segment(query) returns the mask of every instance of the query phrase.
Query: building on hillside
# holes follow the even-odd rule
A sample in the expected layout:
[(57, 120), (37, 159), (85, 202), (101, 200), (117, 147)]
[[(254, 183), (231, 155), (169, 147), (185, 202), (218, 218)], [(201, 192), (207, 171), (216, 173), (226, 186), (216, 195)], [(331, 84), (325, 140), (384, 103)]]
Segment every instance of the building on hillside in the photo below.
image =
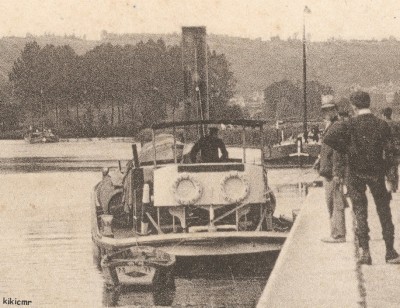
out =
[(257, 92), (253, 92), (245, 101), (246, 108), (252, 118), (259, 114), (263, 112), (264, 97), (264, 93), (263, 91), (259, 91)]
[(237, 105), (241, 107), (242, 108), (246, 107), (245, 101), (244, 97), (239, 95), (236, 95), (229, 100), (229, 105)]

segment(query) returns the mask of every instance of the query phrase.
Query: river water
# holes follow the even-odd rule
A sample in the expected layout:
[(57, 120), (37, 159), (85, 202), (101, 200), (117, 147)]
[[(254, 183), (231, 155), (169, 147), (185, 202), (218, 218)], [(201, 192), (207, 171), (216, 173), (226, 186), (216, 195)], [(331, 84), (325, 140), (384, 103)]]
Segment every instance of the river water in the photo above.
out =
[[(234, 266), (225, 267), (223, 263), (219, 264), (208, 264), (204, 261), (200, 267), (195, 263), (184, 269), (178, 270), (175, 289), (167, 292), (155, 292), (140, 289), (132, 290), (108, 291), (104, 286), (102, 275), (93, 263), (90, 227), (90, 194), (92, 187), (101, 179), (101, 166), (118, 166), (118, 159), (123, 161), (122, 165), (132, 157), (131, 142), (102, 141), (61, 142), (54, 144), (27, 144), (22, 141), (0, 141), (0, 247), (2, 259), (0, 265), (0, 301), (6, 299), (28, 300), (32, 301), (29, 307), (112, 307), (129, 305), (155, 306), (254, 307), (264, 287), (277, 256), (273, 254), (265, 256), (257, 260), (238, 261)], [(276, 214), (290, 217), (292, 209), (301, 207), (301, 199), (296, 184), (302, 181), (313, 181), (315, 174), (305, 169), (275, 170), (269, 171), (269, 181), (277, 196), (278, 204)], [(247, 153), (248, 161), (257, 161), (258, 154), (251, 150)], [(229, 149), (230, 153), (240, 153), (239, 149)]]

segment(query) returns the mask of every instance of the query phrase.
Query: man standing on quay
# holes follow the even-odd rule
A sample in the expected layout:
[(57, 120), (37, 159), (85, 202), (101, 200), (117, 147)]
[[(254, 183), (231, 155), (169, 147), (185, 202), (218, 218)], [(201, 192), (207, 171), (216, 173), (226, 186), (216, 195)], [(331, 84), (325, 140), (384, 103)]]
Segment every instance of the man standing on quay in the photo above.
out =
[[(392, 119), (392, 108), (388, 107), (382, 110), (382, 114), (383, 118), (388, 124), (391, 130), (392, 138), (396, 156), (400, 154), (400, 150), (399, 144), (400, 146), (399, 135), (399, 127)], [(391, 178), (394, 180), (390, 182), (395, 193), (398, 189), (399, 180), (398, 167), (396, 168), (392, 168)]]
[[(345, 214), (345, 208), (344, 197), (341, 189), (345, 173), (345, 160), (343, 155), (336, 151), (326, 144), (323, 143), (321, 147), (318, 172), (324, 178), (325, 196), (330, 219), (330, 236), (322, 239), (323, 242), (330, 243), (342, 243), (346, 241)], [(332, 127), (338, 120), (338, 110), (337, 106), (333, 101), (333, 95), (326, 95), (322, 97), (322, 104), (321, 109), (323, 117), (327, 124), (324, 134), (327, 134)]]
[(400, 257), (394, 248), (394, 226), (392, 220), (390, 205), (391, 195), (385, 184), (385, 176), (389, 176), (392, 167), (397, 166), (395, 160), (391, 132), (387, 123), (373, 115), (370, 110), (370, 96), (367, 92), (358, 91), (351, 94), (350, 99), (355, 116), (348, 121), (336, 126), (325, 135), (323, 142), (340, 152), (348, 155), (348, 164), (349, 172), (347, 182), (348, 193), (352, 202), (357, 224), (356, 233), (361, 251), (359, 263), (371, 265), (372, 261), (369, 248), (369, 239), (368, 215), (366, 191), (366, 185), (370, 190), (374, 200), (382, 228), (382, 232), (386, 247), (386, 262), (390, 264), (400, 264)]

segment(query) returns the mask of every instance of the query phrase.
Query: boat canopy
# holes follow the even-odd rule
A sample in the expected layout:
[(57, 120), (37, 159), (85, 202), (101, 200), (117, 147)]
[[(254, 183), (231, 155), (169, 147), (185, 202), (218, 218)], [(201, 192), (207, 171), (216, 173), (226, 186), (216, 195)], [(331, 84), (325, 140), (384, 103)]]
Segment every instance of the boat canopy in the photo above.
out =
[[(178, 161), (177, 148), (178, 150), (177, 143), (175, 133), (177, 127), (182, 127), (195, 125), (202, 126), (219, 124), (235, 126), (239, 126), (242, 127), (242, 147), (243, 151), (242, 162), (245, 163), (246, 161), (246, 136), (245, 131), (247, 126), (254, 129), (259, 129), (262, 134), (263, 128), (267, 121), (260, 120), (238, 119), (219, 119), (217, 120), (200, 120), (186, 121), (164, 122), (156, 123), (151, 126), (152, 130), (152, 146), (148, 149), (152, 149), (153, 155), (153, 162), (155, 167), (157, 164), (157, 144), (156, 131), (162, 129), (173, 128), (173, 147), (172, 145), (174, 161), (176, 164)], [(261, 138), (259, 147), (261, 151), (261, 161), (264, 162), (264, 138)], [(189, 147), (187, 147), (185, 152), (185, 147), (183, 150), (182, 155), (188, 152)]]

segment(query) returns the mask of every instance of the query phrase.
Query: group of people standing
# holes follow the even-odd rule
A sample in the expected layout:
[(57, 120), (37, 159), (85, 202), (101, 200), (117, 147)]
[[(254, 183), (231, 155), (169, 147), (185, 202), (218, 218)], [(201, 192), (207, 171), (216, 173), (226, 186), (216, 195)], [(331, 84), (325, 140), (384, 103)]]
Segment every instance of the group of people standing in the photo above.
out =
[[(372, 261), (369, 247), (368, 204), (366, 192), (368, 186), (374, 200), (381, 225), (383, 237), (386, 247), (386, 262), (390, 264), (400, 264), (400, 257), (394, 247), (394, 228), (390, 207), (391, 193), (396, 191), (398, 187), (398, 168), (396, 148), (394, 144), (390, 123), (372, 114), (370, 109), (370, 97), (368, 93), (361, 91), (356, 91), (349, 97), (354, 116), (350, 117), (345, 112), (339, 113), (338, 107), (331, 96), (323, 98), (321, 111), (327, 124), (322, 137), (322, 144), (319, 163), (315, 166), (324, 180), (326, 199), (330, 219), (331, 233), (329, 237), (321, 239), (327, 243), (341, 243), (346, 242), (345, 209), (350, 201), (356, 220), (356, 236), (360, 250), (358, 263), (371, 265)], [(392, 113), (387, 108), (385, 113)]]

